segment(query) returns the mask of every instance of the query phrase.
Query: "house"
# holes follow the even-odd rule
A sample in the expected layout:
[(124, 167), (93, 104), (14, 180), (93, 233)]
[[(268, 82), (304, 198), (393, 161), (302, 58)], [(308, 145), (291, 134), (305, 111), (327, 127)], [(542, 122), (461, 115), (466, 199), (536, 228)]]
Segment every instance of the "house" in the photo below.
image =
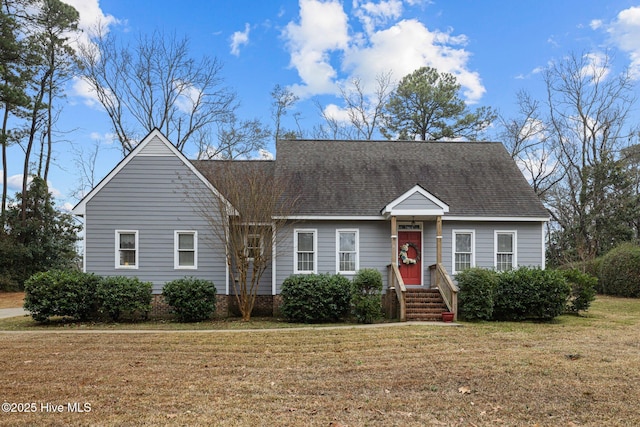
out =
[[(545, 266), (544, 225), (549, 215), (501, 143), (282, 140), (277, 143), (276, 160), (247, 163), (295, 183), (299, 196), (294, 212), (290, 213), (291, 226), (285, 231), (270, 267), (263, 276), (258, 292), (261, 306), (277, 307), (282, 283), (291, 274), (338, 273), (350, 277), (362, 268), (374, 268), (382, 271), (388, 298), (392, 298), (401, 318), (411, 317), (407, 299), (412, 292), (437, 289), (451, 311), (456, 309), (456, 287), (451, 277), (463, 269), (474, 266), (506, 270), (521, 266)], [(84, 218), (84, 270), (101, 275), (131, 275), (154, 283), (153, 292), (158, 295), (167, 281), (186, 276), (209, 279), (215, 283), (220, 301), (229, 300), (233, 290), (223, 248), (212, 243), (210, 225), (189, 201), (189, 194), (203, 194), (224, 199), (225, 195), (206, 178), (202, 170), (216, 161), (188, 161), (159, 130), (154, 130), (74, 207), (73, 213)]]

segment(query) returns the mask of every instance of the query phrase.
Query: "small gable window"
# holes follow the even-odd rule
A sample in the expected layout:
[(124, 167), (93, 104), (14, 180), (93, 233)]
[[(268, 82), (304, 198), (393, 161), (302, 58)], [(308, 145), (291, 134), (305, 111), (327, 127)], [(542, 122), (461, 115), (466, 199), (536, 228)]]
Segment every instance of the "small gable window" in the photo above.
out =
[(175, 231), (174, 244), (175, 248), (174, 263), (174, 269), (197, 269), (197, 231)]
[(317, 230), (298, 229), (294, 231), (294, 251), (296, 258), (294, 262), (295, 263), (294, 274), (310, 274), (316, 272), (316, 266)]
[(115, 234), (116, 246), (116, 254), (115, 267), (121, 269), (138, 269), (138, 231), (122, 230), (116, 230)]

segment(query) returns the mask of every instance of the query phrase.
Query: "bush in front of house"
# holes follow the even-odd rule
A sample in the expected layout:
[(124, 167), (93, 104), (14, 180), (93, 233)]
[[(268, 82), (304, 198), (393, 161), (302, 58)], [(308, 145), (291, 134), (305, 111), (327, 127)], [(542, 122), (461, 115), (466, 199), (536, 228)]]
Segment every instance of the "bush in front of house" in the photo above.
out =
[(640, 297), (640, 246), (629, 243), (625, 243), (615, 248), (603, 256), (600, 264), (599, 281), (600, 289), (604, 294), (625, 297), (632, 297), (636, 298)]
[(281, 313), (288, 321), (306, 323), (331, 322), (341, 320), (350, 313), (351, 285), (349, 280), (343, 276), (335, 274), (311, 274), (309, 275), (293, 275), (283, 281), (281, 294), (282, 300)]
[(166, 283), (163, 289), (162, 294), (165, 302), (171, 307), (171, 311), (180, 322), (197, 322), (209, 319), (214, 314), (216, 307), (216, 289), (213, 282), (201, 279), (191, 277), (187, 277)]
[(551, 320), (564, 312), (570, 292), (570, 287), (560, 271), (554, 270), (544, 270), (537, 268), (521, 267), (520, 269), (499, 273), (494, 298), (494, 319), (501, 320)]
[(96, 298), (99, 304), (101, 313), (108, 315), (112, 321), (118, 321), (125, 315), (130, 318), (134, 318), (138, 316), (146, 318), (148, 313), (151, 309), (152, 291), (152, 282), (143, 282), (136, 277), (114, 276), (110, 276), (101, 278), (98, 284), (96, 294)]
[(493, 316), (494, 306), (494, 294), (498, 280), (498, 275), (495, 271), (481, 268), (471, 268), (457, 274), (455, 277), (458, 283), (459, 290), (458, 297), (458, 307), (460, 319), (470, 321), (491, 320)]
[(362, 269), (357, 273), (352, 282), (351, 296), (354, 316), (359, 323), (372, 323), (382, 318), (382, 293), (383, 285), (381, 272), (375, 269)]
[(75, 320), (87, 320), (95, 315), (97, 307), (95, 299), (96, 290), (101, 278), (94, 275), (73, 270), (52, 270), (33, 274), (25, 283), (25, 292), (24, 309), (30, 313), (33, 319), (39, 322), (47, 321), (50, 317), (57, 316), (69, 317)]
[(577, 313), (580, 311), (587, 311), (596, 295), (597, 278), (576, 269), (571, 269), (569, 270), (561, 270), (561, 273), (571, 288), (570, 296), (567, 302), (566, 311), (572, 313)]

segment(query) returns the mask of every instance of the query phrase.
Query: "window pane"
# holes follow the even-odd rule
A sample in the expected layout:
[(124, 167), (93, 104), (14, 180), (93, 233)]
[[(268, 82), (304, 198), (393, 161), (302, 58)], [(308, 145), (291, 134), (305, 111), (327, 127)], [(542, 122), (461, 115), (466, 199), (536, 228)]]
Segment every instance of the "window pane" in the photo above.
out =
[(313, 267), (314, 255), (313, 253), (298, 253), (298, 270), (301, 271), (313, 271)]
[(313, 250), (313, 233), (298, 233), (298, 251), (312, 252)]
[(191, 251), (182, 251), (178, 253), (179, 261), (179, 265), (182, 266), (194, 266), (195, 264), (195, 253)]
[(178, 245), (180, 250), (193, 250), (194, 248), (194, 234), (188, 233), (182, 233), (178, 235)]
[(356, 267), (355, 266), (355, 253), (340, 253), (340, 271), (355, 271)]
[(458, 252), (467, 252), (467, 253), (471, 252), (471, 234), (456, 234), (456, 247), (455, 251)]
[(499, 271), (507, 271), (512, 269), (513, 267), (513, 255), (509, 254), (498, 254), (497, 257), (497, 264), (496, 269)]
[(119, 235), (120, 239), (120, 249), (135, 249), (135, 234), (133, 233), (124, 233)]
[(120, 250), (120, 265), (123, 266), (135, 266), (135, 251), (133, 250)]
[(455, 257), (455, 271), (459, 272), (471, 267), (471, 254), (456, 254)]
[(356, 250), (356, 232), (341, 232), (339, 236), (340, 238), (340, 251), (352, 251), (352, 252)]
[(498, 252), (503, 253), (509, 253), (513, 252), (513, 235), (511, 234), (498, 234)]

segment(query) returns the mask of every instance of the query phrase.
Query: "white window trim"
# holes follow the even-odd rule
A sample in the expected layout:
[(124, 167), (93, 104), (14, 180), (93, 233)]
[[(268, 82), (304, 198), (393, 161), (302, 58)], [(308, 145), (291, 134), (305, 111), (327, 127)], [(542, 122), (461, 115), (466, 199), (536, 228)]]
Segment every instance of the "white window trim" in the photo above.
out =
[[(198, 236), (197, 231), (191, 230), (174, 230), (174, 269), (179, 270), (196, 270), (198, 267)], [(179, 234), (192, 234), (194, 237), (194, 266), (183, 266), (179, 265)]]
[[(359, 229), (336, 229), (336, 272), (341, 274), (352, 275), (356, 274), (359, 269)], [(340, 233), (355, 233), (355, 270), (350, 270), (340, 271)]]
[(471, 234), (471, 268), (475, 267), (476, 258), (475, 235), (475, 230), (471, 229), (453, 229), (452, 232), (452, 268), (452, 274), (461, 273), (455, 269), (456, 265), (456, 234)]
[(518, 264), (517, 261), (518, 256), (517, 255), (517, 250), (518, 246), (517, 241), (517, 230), (494, 230), (494, 268), (497, 272), (498, 268), (497, 267), (498, 243), (498, 234), (511, 234), (513, 237), (513, 242), (512, 240), (513, 248), (512, 269), (516, 269)]
[[(140, 252), (139, 243), (139, 235), (138, 230), (115, 230), (115, 269), (139, 269), (139, 250)], [(120, 234), (135, 234), (135, 265), (131, 266), (124, 265), (120, 265)]]
[[(317, 272), (318, 257), (317, 244), (317, 229), (294, 229), (294, 253), (293, 257), (294, 263), (294, 274), (316, 274)], [(313, 233), (313, 251), (314, 255), (313, 260), (313, 270), (298, 270), (298, 233)]]

